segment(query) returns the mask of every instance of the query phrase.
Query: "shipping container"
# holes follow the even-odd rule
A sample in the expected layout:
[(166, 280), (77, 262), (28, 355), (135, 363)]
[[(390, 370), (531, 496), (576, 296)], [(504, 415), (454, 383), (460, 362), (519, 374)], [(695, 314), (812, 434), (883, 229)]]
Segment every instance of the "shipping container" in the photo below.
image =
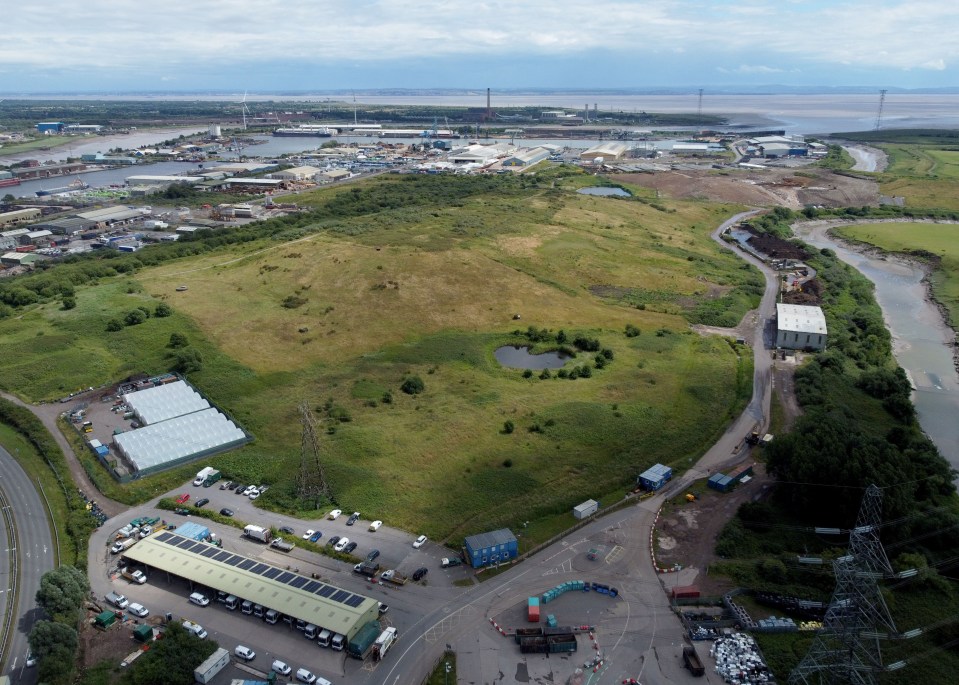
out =
[(648, 469), (638, 476), (638, 485), (643, 488), (650, 491), (656, 491), (663, 487), (672, 477), (672, 469), (662, 464), (656, 464)]
[(540, 621), (540, 614), (539, 597), (530, 597), (528, 600), (528, 621), (536, 623)]
[(696, 598), (700, 597), (700, 590), (695, 586), (677, 586), (672, 588), (671, 593), (671, 598)]

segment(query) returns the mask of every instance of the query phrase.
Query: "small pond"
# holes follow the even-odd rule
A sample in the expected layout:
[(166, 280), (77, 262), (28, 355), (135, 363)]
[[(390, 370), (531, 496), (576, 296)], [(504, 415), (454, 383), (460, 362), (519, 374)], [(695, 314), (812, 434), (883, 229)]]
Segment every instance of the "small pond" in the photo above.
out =
[(560, 352), (547, 352), (540, 354), (530, 354), (530, 347), (503, 346), (495, 349), (494, 354), (498, 362), (505, 367), (527, 369), (548, 369), (561, 368), (570, 357)]
[(631, 197), (630, 193), (621, 188), (615, 187), (585, 187), (587, 188), (582, 188), (577, 191), (580, 194), (584, 194), (598, 196), (612, 196)]

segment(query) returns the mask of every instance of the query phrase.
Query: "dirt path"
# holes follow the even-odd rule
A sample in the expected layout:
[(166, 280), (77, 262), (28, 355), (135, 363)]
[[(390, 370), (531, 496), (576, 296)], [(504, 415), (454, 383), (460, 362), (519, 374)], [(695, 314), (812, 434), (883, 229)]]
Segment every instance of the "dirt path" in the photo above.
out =
[[(111, 518), (127, 510), (127, 506), (107, 498), (98, 490), (90, 479), (70, 444), (60, 430), (57, 421), (66, 405), (54, 404), (31, 405), (6, 392), (0, 392), (0, 396), (32, 412), (42, 423), (60, 447), (64, 454), (73, 481), (88, 498), (96, 501), (102, 510)], [(77, 399), (82, 401), (83, 395), (78, 395)], [(91, 395), (101, 391), (94, 390)]]

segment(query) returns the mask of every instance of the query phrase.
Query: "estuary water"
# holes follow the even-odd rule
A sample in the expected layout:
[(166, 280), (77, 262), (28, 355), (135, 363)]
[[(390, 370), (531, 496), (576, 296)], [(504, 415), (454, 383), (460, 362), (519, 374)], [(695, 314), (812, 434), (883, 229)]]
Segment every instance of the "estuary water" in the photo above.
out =
[(832, 249), (841, 260), (854, 267), (876, 285), (875, 295), (893, 339), (893, 352), (900, 366), (904, 368), (912, 379), (915, 389), (913, 399), (922, 428), (953, 467), (959, 469), (959, 391), (959, 381), (953, 355), (954, 333), (945, 323), (938, 309), (928, 298), (923, 279), (926, 273), (921, 266), (911, 261), (860, 252), (832, 238), (828, 233), (830, 226), (823, 222), (813, 222), (793, 228), (796, 235), (815, 247)]

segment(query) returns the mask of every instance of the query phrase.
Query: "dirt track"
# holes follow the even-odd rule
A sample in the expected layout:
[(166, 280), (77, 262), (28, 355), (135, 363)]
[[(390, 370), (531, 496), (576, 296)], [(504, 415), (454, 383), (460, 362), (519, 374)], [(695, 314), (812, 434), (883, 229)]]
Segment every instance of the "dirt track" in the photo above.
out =
[(879, 201), (879, 188), (875, 180), (838, 174), (814, 167), (805, 167), (801, 169), (730, 170), (674, 171), (650, 173), (611, 175), (612, 180), (655, 189), (667, 197), (682, 199), (698, 199), (719, 202), (733, 202), (750, 206), (783, 206), (796, 210), (808, 205), (820, 205), (826, 207), (857, 206), (877, 206)]

